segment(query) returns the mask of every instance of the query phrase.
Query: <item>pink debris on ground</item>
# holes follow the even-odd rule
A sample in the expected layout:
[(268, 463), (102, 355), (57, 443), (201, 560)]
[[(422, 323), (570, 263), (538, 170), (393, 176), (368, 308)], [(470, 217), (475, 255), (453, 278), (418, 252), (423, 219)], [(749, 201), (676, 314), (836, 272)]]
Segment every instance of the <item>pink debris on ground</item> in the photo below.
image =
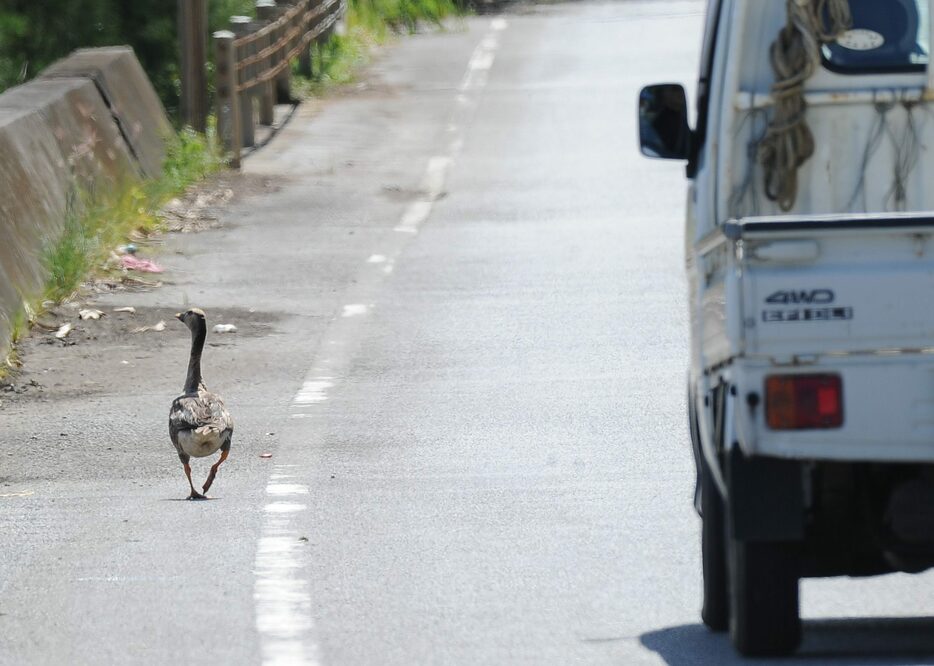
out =
[(261, 458), (266, 459), (272, 458), (272, 453), (263, 453), (259, 455)]
[(121, 261), (122, 267), (128, 270), (133, 270), (142, 272), (157, 273), (161, 273), (164, 269), (153, 261), (141, 259), (131, 254), (127, 254), (120, 257)]

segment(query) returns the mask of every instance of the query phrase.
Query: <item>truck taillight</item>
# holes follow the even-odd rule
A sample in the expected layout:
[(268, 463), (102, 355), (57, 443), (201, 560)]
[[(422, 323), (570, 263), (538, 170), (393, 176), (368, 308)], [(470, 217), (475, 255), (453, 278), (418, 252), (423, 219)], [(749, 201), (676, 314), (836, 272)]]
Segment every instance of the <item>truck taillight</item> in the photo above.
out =
[(843, 423), (843, 406), (842, 381), (839, 375), (829, 374), (804, 374), (800, 375), (774, 375), (766, 377), (765, 388), (765, 409), (768, 428), (777, 430), (800, 429), (824, 429), (841, 427)]

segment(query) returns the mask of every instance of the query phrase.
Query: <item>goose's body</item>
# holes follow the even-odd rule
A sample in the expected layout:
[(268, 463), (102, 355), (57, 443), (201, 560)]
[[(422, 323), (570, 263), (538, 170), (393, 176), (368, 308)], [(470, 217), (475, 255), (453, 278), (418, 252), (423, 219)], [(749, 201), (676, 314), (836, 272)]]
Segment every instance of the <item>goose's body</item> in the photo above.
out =
[(192, 331), (192, 347), (184, 393), (173, 401), (169, 417), (170, 438), (183, 465), (191, 490), (190, 499), (203, 499), (204, 495), (196, 491), (191, 481), (190, 457), (207, 457), (220, 450), (221, 455), (217, 463), (212, 466), (211, 471), (202, 489), (203, 494), (207, 492), (213, 482), (219, 466), (228, 457), (233, 431), (233, 421), (221, 398), (207, 390), (201, 379), (201, 357), (206, 337), (206, 323), (204, 314), (201, 310), (194, 308), (176, 316)]
[(208, 456), (218, 451), (229, 439), (233, 429), (232, 421), (220, 397), (201, 388), (194, 396), (183, 395), (174, 400), (170, 414), (170, 432), (175, 431), (176, 449), (189, 456), (198, 458)]

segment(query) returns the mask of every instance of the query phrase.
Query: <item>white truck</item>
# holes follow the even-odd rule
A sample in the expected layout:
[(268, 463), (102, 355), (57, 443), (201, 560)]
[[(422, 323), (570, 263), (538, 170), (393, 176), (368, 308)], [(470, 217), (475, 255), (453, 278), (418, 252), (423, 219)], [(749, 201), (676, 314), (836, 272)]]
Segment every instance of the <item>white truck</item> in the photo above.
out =
[(690, 182), (686, 228), (686, 259), (690, 290), (691, 356), (688, 391), (690, 427), (698, 476), (695, 505), (702, 518), (703, 620), (713, 631), (730, 631), (735, 648), (749, 656), (793, 653), (801, 639), (798, 590), (800, 578), (921, 571), (934, 566), (934, 138), (934, 72), (927, 69), (932, 30), (930, 0), (709, 0), (693, 130), (684, 88), (676, 84), (648, 85), (639, 96), (641, 152), (652, 157), (686, 160)]

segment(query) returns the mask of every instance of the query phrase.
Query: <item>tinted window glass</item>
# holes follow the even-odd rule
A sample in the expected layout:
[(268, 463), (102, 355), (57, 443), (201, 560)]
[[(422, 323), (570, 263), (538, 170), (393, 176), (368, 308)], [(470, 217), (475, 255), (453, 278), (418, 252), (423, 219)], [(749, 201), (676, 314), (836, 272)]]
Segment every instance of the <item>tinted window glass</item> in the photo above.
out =
[(928, 63), (929, 43), (929, 31), (928, 0), (849, 0), (854, 26), (835, 42), (822, 47), (824, 65), (829, 69), (843, 73), (875, 73), (923, 71)]

